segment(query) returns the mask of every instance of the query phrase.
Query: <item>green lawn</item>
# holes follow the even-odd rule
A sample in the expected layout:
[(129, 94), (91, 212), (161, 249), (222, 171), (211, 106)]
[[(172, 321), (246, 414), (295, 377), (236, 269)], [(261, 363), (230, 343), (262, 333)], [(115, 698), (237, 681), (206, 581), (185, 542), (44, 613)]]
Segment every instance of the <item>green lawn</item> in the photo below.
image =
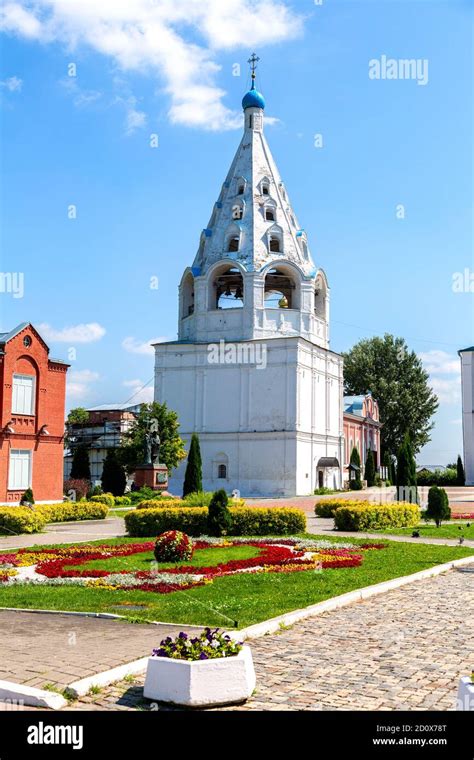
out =
[[(79, 566), (81, 570), (92, 569), (97, 569), (115, 572), (126, 570), (131, 572), (138, 571), (146, 571), (172, 567), (172, 562), (166, 562), (156, 563), (153, 552), (143, 552), (128, 556), (105, 559), (92, 560)], [(180, 566), (214, 566), (232, 560), (240, 560), (255, 557), (259, 552), (259, 548), (248, 546), (235, 546), (226, 548), (219, 548), (199, 549), (195, 551), (191, 560), (178, 562)], [(77, 566), (65, 566), (65, 569), (78, 569)], [(149, 565), (153, 562), (152, 569)]]
[[(185, 591), (163, 594), (139, 591), (116, 591), (77, 587), (0, 587), (0, 607), (7, 607), (106, 612), (124, 615), (132, 622), (143, 622), (150, 620), (227, 627), (242, 627), (352, 590), (411, 573), (458, 558), (473, 555), (474, 550), (468, 548), (387, 542), (387, 549), (365, 552), (363, 565), (357, 568), (329, 569), (320, 572), (308, 571), (288, 573), (240, 574), (215, 579), (212, 584)], [(94, 542), (107, 543), (134, 542), (138, 539), (119, 539)], [(143, 605), (142, 609), (127, 612), (126, 605)], [(350, 539), (355, 543), (364, 543), (364, 540)]]
[(125, 515), (130, 511), (134, 511), (135, 507), (131, 505), (130, 506), (119, 508), (111, 508), (108, 513), (107, 517), (115, 517), (124, 518)]
[(468, 528), (466, 522), (462, 523), (459, 521), (453, 521), (442, 524), (438, 529), (434, 523), (427, 524), (422, 522), (417, 528), (395, 528), (385, 529), (381, 531), (372, 531), (386, 534), (411, 536), (413, 531), (416, 530), (420, 533), (420, 537), (448, 538), (453, 539), (459, 539), (461, 536), (467, 539), (474, 540), (474, 519)]

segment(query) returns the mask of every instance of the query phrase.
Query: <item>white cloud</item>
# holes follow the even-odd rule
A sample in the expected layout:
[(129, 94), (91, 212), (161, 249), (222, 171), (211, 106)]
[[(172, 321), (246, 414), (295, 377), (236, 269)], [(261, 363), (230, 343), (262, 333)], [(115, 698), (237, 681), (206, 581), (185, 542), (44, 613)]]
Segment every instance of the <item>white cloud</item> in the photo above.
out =
[(67, 394), (69, 399), (83, 399), (88, 396), (94, 383), (100, 378), (100, 375), (96, 372), (86, 369), (82, 370), (70, 370), (67, 375)]
[(461, 399), (461, 383), (460, 378), (447, 379), (438, 377), (431, 376), (430, 380), (430, 384), (441, 403), (450, 404), (458, 404)]
[(74, 104), (78, 108), (90, 105), (102, 98), (102, 92), (95, 90), (87, 90), (80, 87), (77, 81), (76, 77), (66, 77), (60, 80), (60, 84), (64, 89), (67, 92), (72, 96)]
[(37, 324), (38, 331), (46, 341), (74, 343), (87, 343), (94, 342), (101, 339), (105, 335), (106, 331), (104, 327), (97, 323), (80, 324), (66, 327), (59, 329), (55, 329), (46, 323)]
[(0, 82), (0, 86), (6, 89), (11, 92), (18, 92), (22, 90), (23, 80), (15, 76), (13, 76), (1, 81)]
[(149, 341), (141, 342), (132, 336), (124, 338), (122, 342), (122, 346), (127, 352), (136, 354), (149, 355), (153, 355), (154, 351), (152, 343), (166, 342), (170, 338), (163, 337), (151, 338)]
[(460, 361), (458, 357), (441, 350), (432, 350), (425, 353), (420, 353), (419, 355), (427, 372), (431, 374), (460, 374)]
[[(174, 123), (211, 130), (231, 129), (241, 125), (241, 114), (228, 108), (222, 101), (226, 92), (216, 85), (216, 80), (220, 67), (215, 60), (219, 51), (245, 51), (245, 55), (253, 48), (279, 42), (296, 37), (302, 31), (302, 19), (290, 8), (285, 0), (162, 0), (56, 0), (37, 0), (33, 5), (27, 0), (6, 3), (0, 14), (0, 30), (46, 43), (60, 43), (70, 52), (84, 45), (109, 58), (121, 70), (141, 73), (158, 79), (161, 87), (170, 97), (169, 118)], [(130, 113), (130, 127), (142, 126), (143, 115)], [(186, 41), (184, 29), (193, 37), (193, 42)]]
[(430, 385), (438, 397), (440, 402), (446, 404), (459, 404), (461, 399), (461, 390), (460, 363), (457, 356), (441, 350), (431, 350), (431, 351), (419, 354), (425, 369), (430, 374)]
[(144, 127), (147, 121), (147, 117), (145, 112), (140, 110), (136, 107), (138, 102), (137, 97), (130, 95), (126, 97), (117, 96), (114, 102), (121, 105), (125, 108), (126, 115), (125, 120), (125, 134), (130, 135), (134, 133), (136, 129)]
[(132, 389), (133, 394), (129, 399), (130, 403), (136, 404), (143, 403), (150, 403), (154, 398), (154, 392), (153, 385), (147, 385), (143, 387), (145, 385), (143, 381), (139, 379), (134, 379), (132, 380), (124, 381), (122, 386)]

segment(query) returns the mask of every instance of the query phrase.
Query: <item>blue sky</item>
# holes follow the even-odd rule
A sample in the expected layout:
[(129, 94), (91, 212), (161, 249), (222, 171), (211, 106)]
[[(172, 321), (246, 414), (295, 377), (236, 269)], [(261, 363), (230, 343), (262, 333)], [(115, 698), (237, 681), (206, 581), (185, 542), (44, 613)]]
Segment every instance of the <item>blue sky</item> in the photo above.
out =
[[(453, 291), (453, 275), (474, 271), (472, 247), (472, 76), (471, 3), (467, 0), (379, 1), (227, 0), (134, 0), (40, 0), (36, 2), (7, 2), (0, 14), (2, 49), (0, 83), (2, 169), (2, 272), (24, 272), (24, 297), (1, 293), (1, 329), (8, 329), (25, 320), (41, 326), (54, 356), (71, 360), (68, 403), (73, 406), (113, 402), (149, 398), (153, 371), (153, 354), (146, 349), (150, 340), (177, 336), (177, 287), (183, 270), (191, 262), (240, 138), (240, 100), (249, 83), (247, 58), (255, 47), (261, 58), (258, 81), (274, 123), (266, 127), (267, 137), (299, 219), (307, 232), (314, 261), (326, 270), (331, 288), (331, 348), (345, 351), (361, 338), (390, 332), (402, 336), (423, 358), (441, 402), (431, 443), (418, 456), (422, 464), (444, 464), (462, 451), (458, 348), (473, 344), (473, 293)], [(428, 60), (428, 81), (369, 78), (369, 60), (382, 58)], [(322, 134), (323, 147), (314, 147), (314, 134)], [(158, 148), (150, 147), (150, 135), (158, 135)], [(67, 218), (70, 205), (76, 207), (76, 219)], [(158, 278), (158, 289), (149, 287), (152, 277)]]

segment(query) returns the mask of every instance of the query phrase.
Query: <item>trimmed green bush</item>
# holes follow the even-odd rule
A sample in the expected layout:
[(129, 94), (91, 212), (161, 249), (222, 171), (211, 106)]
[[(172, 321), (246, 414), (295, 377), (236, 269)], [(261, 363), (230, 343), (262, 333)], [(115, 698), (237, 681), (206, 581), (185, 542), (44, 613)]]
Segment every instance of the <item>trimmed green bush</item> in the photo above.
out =
[(97, 519), (104, 519), (108, 512), (108, 505), (83, 501), (77, 502), (60, 502), (62, 503), (37, 505), (31, 508), (25, 507), (0, 507), (0, 534), (36, 533), (41, 531), (47, 523)]
[(349, 504), (356, 504), (361, 503), (353, 501), (338, 499), (332, 499), (328, 500), (322, 501), (315, 505), (315, 512), (316, 516), (326, 518), (333, 518), (336, 510), (341, 506)]
[(125, 495), (123, 496), (116, 496), (114, 500), (115, 502), (115, 506), (127, 506), (132, 504), (132, 501), (130, 497)]
[(170, 496), (165, 496), (162, 492), (154, 490), (146, 486), (138, 490), (129, 492), (127, 495), (130, 499), (132, 504), (136, 504), (143, 501), (148, 500), (166, 500), (175, 498)]
[(56, 504), (37, 505), (34, 509), (43, 515), (48, 523), (55, 522), (62, 522), (79, 520), (98, 519), (104, 519), (107, 515), (109, 507), (105, 504), (89, 501), (71, 502), (68, 501)]
[(151, 499), (142, 501), (136, 505), (136, 509), (150, 509), (165, 508), (184, 507), (189, 506), (186, 502), (181, 499), (168, 499), (164, 500), (156, 499)]
[(115, 497), (123, 495), (126, 487), (126, 477), (125, 470), (119, 461), (115, 449), (109, 449), (103, 464), (103, 467), (101, 481), (102, 488), (105, 493), (112, 493)]
[(306, 530), (306, 515), (301, 509), (286, 507), (231, 507), (229, 510), (232, 517), (231, 535), (239, 536), (246, 535), (254, 536), (277, 535), (291, 535), (301, 533)]
[(108, 505), (106, 506), (110, 507), (115, 507), (115, 497), (110, 493), (103, 493), (103, 494), (92, 496), (90, 500), (91, 502)]
[(193, 536), (205, 535), (207, 530), (207, 508), (146, 508), (132, 511), (127, 513), (124, 518), (127, 531), (130, 536), (139, 537), (148, 537), (157, 535), (170, 530), (178, 530)]
[(355, 474), (355, 478), (349, 480), (349, 486), (350, 490), (362, 490), (362, 486), (361, 473), (360, 469), (361, 467), (361, 461), (359, 452), (356, 446), (353, 446), (350, 458), (350, 463), (354, 465), (359, 468)]
[(427, 520), (433, 519), (439, 528), (443, 520), (449, 520), (451, 516), (451, 510), (449, 505), (449, 501), (447, 493), (444, 489), (435, 485), (430, 488), (428, 494), (428, 504), (423, 516)]
[(430, 486), (434, 485), (443, 486), (453, 486), (460, 485), (458, 482), (458, 472), (453, 468), (448, 468), (444, 470), (437, 469), (433, 471), (431, 471), (424, 469), (417, 473), (417, 484), (420, 486)]
[(214, 493), (208, 508), (208, 534), (217, 537), (229, 534), (232, 526), (232, 519), (228, 507), (228, 498), (225, 490), (221, 489)]
[(375, 482), (375, 477), (376, 473), (374, 455), (371, 449), (369, 449), (366, 458), (364, 476), (367, 483), (367, 487), (373, 487)]
[(338, 508), (334, 515), (336, 529), (347, 531), (357, 531), (378, 530), (388, 528), (415, 527), (419, 524), (420, 512), (417, 505), (403, 502), (399, 502), (395, 504), (382, 505), (374, 504), (353, 504), (349, 506), (345, 505)]
[(33, 492), (31, 488), (27, 488), (23, 494), (21, 498), (21, 503), (26, 503), (35, 504), (35, 501)]
[(44, 527), (46, 523), (46, 517), (37, 509), (18, 507), (0, 507), (0, 534), (14, 535), (24, 533), (33, 533), (40, 532)]
[[(150, 537), (169, 530), (179, 530), (195, 537), (206, 534), (208, 512), (207, 508), (191, 507), (167, 508), (133, 510), (126, 514), (124, 519), (128, 534), (135, 537)], [(304, 532), (306, 528), (306, 520), (304, 512), (296, 508), (276, 507), (261, 508), (237, 507), (231, 507), (229, 511), (232, 518), (232, 524), (230, 535), (240, 536), (289, 535)]]
[[(186, 496), (183, 501), (186, 506), (209, 506), (211, 502), (213, 496), (213, 492), (202, 492), (191, 493)], [(229, 496), (229, 505), (234, 507), (241, 506), (245, 506), (245, 500), (241, 498), (237, 499), (231, 498)]]
[(190, 494), (202, 491), (202, 462), (200, 448), (199, 439), (196, 433), (193, 433), (191, 439), (187, 462), (183, 486), (183, 498)]

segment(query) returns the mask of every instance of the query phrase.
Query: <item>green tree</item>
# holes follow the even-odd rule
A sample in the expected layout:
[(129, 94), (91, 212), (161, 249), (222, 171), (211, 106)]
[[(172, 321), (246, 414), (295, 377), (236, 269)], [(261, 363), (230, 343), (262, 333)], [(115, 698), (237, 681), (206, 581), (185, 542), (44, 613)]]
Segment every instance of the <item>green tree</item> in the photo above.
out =
[(70, 410), (67, 419), (67, 424), (86, 424), (89, 420), (89, 412), (85, 408), (81, 407), (77, 407)]
[(367, 482), (367, 487), (372, 487), (375, 482), (375, 463), (373, 451), (369, 448), (366, 459), (364, 475)]
[(117, 449), (117, 456), (120, 462), (129, 474), (133, 473), (138, 465), (144, 462), (145, 436), (150, 419), (157, 418), (160, 440), (160, 462), (166, 465), (169, 471), (178, 466), (179, 462), (186, 457), (184, 442), (179, 435), (179, 423), (177, 413), (168, 409), (166, 404), (160, 404), (156, 402), (142, 404), (134, 422), (128, 432), (124, 434), (123, 442)]
[(91, 477), (89, 458), (88, 447), (82, 444), (74, 448), (73, 453), (72, 465), (69, 477), (72, 479), (84, 479), (90, 481)]
[(35, 502), (34, 496), (33, 492), (31, 488), (27, 488), (23, 494), (21, 498), (20, 504), (26, 504), (24, 503), (34, 504)]
[(208, 508), (208, 524), (207, 528), (209, 535), (218, 537), (226, 535), (230, 532), (232, 524), (232, 518), (228, 506), (228, 498), (225, 490), (221, 489), (214, 493)]
[(435, 522), (437, 527), (440, 527), (442, 520), (449, 520), (451, 516), (451, 511), (449, 505), (449, 499), (445, 490), (435, 485), (429, 489), (428, 498), (428, 505), (424, 515), (426, 519), (433, 519)]
[(124, 493), (126, 485), (126, 477), (124, 468), (118, 460), (116, 450), (110, 448), (104, 461), (101, 482), (102, 488), (105, 493), (111, 493), (115, 496), (122, 496)]
[(363, 394), (370, 390), (379, 404), (380, 416), (383, 423), (381, 434), (382, 449), (391, 452), (396, 452), (403, 442), (404, 435), (408, 432), (415, 454), (430, 440), (430, 432), (433, 427), (432, 418), (438, 407), (438, 400), (429, 384), (429, 377), (416, 353), (409, 350), (404, 340), (385, 333), (384, 338), (376, 337), (360, 341), (348, 352), (344, 354), (344, 371), (345, 393), (349, 395)]
[(362, 490), (361, 469), (361, 461), (358, 449), (355, 445), (352, 450), (350, 459), (350, 463), (358, 468), (355, 472), (355, 477), (351, 477), (349, 481), (349, 485), (351, 490)]
[(458, 455), (456, 466), (457, 476), (456, 480), (456, 484), (460, 486), (464, 486), (465, 484), (465, 473), (462, 460), (460, 455)]
[(396, 481), (397, 489), (397, 499), (400, 501), (408, 501), (412, 503), (419, 503), (417, 487), (416, 468), (416, 464), (410, 439), (407, 433), (398, 451), (397, 458), (397, 477)]
[(202, 463), (199, 439), (197, 434), (193, 433), (191, 439), (183, 486), (183, 498), (189, 494), (194, 493), (202, 492)]

